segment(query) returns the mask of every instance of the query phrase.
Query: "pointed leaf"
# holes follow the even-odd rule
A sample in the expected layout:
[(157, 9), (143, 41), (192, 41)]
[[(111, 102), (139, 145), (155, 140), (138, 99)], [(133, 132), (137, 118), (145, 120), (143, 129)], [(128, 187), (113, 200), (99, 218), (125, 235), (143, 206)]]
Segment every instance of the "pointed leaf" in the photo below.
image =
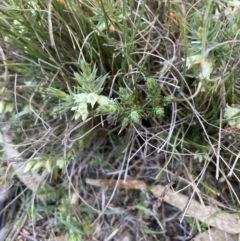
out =
[(87, 103), (90, 103), (92, 107), (93, 108), (98, 99), (98, 95), (95, 93), (90, 93), (89, 95), (88, 93), (87, 99)]
[(88, 112), (83, 112), (81, 116), (83, 121), (85, 121), (87, 118), (89, 114)]
[(105, 74), (107, 75), (101, 76), (95, 80), (95, 85), (94, 83), (95, 88), (95, 92), (99, 94), (101, 93), (102, 89), (102, 87), (104, 83), (105, 82), (108, 75), (109, 74)]
[(213, 64), (210, 60), (206, 59), (207, 60), (202, 61), (201, 66), (201, 70), (200, 77), (204, 78), (202, 79), (210, 80), (210, 75), (212, 72), (213, 68)]
[(110, 101), (108, 97), (101, 95), (99, 95), (98, 98), (97, 103), (100, 105), (108, 105)]
[(45, 163), (44, 161), (37, 161), (39, 162), (35, 162), (35, 164), (32, 168), (33, 172), (35, 170), (39, 170), (40, 168), (44, 167)]
[(52, 164), (50, 160), (49, 159), (46, 161), (46, 165), (45, 166), (48, 172), (50, 173), (52, 169)]
[(35, 164), (35, 162), (31, 161), (30, 162), (29, 161), (25, 167), (23, 172), (26, 173), (30, 171), (31, 169), (32, 171), (32, 168)]
[(63, 159), (59, 159), (56, 161), (56, 165), (61, 169), (63, 168), (65, 164), (65, 160)]

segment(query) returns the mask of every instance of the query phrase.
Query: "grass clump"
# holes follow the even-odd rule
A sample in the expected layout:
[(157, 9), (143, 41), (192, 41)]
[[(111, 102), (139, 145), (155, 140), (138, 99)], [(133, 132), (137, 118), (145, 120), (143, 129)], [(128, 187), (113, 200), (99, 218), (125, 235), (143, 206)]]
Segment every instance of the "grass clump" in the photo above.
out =
[[(138, 217), (134, 211), (122, 213), (114, 210), (124, 201), (116, 199), (117, 193), (123, 200), (126, 193), (114, 190), (110, 193), (90, 187), (84, 182), (87, 177), (120, 179), (133, 178), (142, 179), (148, 182), (169, 185), (178, 191), (189, 183), (186, 193), (194, 194), (196, 185), (201, 192), (200, 198), (207, 203), (211, 203), (213, 199), (217, 199), (236, 213), (239, 204), (238, 185), (238, 159), (239, 65), (238, 61), (239, 43), (239, 1), (189, 1), (185, 3), (178, 3), (174, 1), (164, 1), (157, 3), (150, 1), (96, 1), (84, 0), (80, 1), (60, 0), (44, 1), (40, 0), (26, 1), (7, 0), (0, 4), (1, 54), (0, 112), (2, 120), (2, 131), (18, 152), (16, 156), (22, 160), (17, 164), (8, 165), (12, 162), (3, 141), (2, 158), (8, 160), (1, 166), (2, 182), (16, 174), (20, 182), (15, 192), (26, 196), (25, 206), (33, 207), (36, 212), (36, 224), (40, 217), (53, 218), (64, 234), (68, 234), (69, 240), (108, 240), (112, 237), (120, 238), (125, 236), (124, 227), (128, 226), (130, 237), (133, 232), (132, 227), (137, 230), (136, 237), (143, 235), (144, 240), (158, 240), (167, 238), (162, 229), (168, 225), (168, 217), (162, 218), (166, 225), (158, 225), (156, 232), (144, 233), (144, 230), (154, 230), (153, 226), (156, 218), (148, 217), (146, 212)], [(30, 187), (27, 182), (20, 179), (31, 173), (39, 178), (37, 188)], [(144, 208), (151, 209), (152, 198), (142, 193), (133, 193), (142, 204), (142, 195), (147, 203)], [(185, 240), (191, 237), (189, 226), (178, 223), (174, 224), (188, 231), (183, 234)], [(16, 197), (17, 211), (22, 210), (23, 202)], [(44, 205), (34, 199), (40, 196)], [(192, 230), (197, 230), (191, 219)], [(5, 130), (6, 125), (10, 127), (10, 132)], [(13, 234), (9, 233), (7, 238), (13, 238)], [(133, 225), (129, 225), (128, 214)], [(173, 238), (172, 234), (167, 232), (168, 237)], [(58, 234), (50, 234), (46, 239)], [(26, 219), (21, 226), (27, 225)], [(133, 201), (130, 194), (129, 202)], [(148, 222), (142, 222), (146, 218)]]

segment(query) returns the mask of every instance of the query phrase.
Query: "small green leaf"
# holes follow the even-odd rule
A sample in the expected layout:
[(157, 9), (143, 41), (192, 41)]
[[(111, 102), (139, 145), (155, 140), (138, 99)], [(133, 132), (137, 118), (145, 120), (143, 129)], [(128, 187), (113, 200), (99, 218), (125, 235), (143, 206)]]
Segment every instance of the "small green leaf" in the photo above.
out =
[(7, 103), (5, 107), (5, 111), (3, 112), (8, 113), (12, 113), (14, 109), (14, 105), (11, 103)]
[(89, 95), (88, 93), (87, 99), (87, 103), (90, 103), (92, 107), (93, 108), (98, 99), (98, 95), (95, 93), (90, 93)]
[(71, 197), (70, 202), (72, 205), (77, 204), (78, 198), (76, 194), (74, 192)]
[(81, 77), (78, 73), (74, 73), (74, 77), (78, 82), (80, 86), (82, 85), (82, 81), (83, 81)]
[(107, 75), (101, 76), (95, 80), (94, 87), (95, 92), (99, 94), (101, 93), (102, 89), (102, 87), (104, 83), (105, 82), (108, 75), (109, 74), (105, 74)]
[(45, 166), (47, 171), (50, 173), (52, 170), (52, 164), (50, 160), (48, 159), (46, 162)]
[(192, 67), (193, 65), (201, 63), (202, 59), (202, 54), (196, 54), (198, 55), (194, 55), (187, 57), (186, 62), (186, 66), (188, 69)]
[(37, 161), (39, 162), (35, 162), (35, 164), (32, 168), (32, 170), (38, 170), (43, 167), (44, 167), (45, 163), (44, 161)]
[(78, 106), (78, 110), (77, 108), (78, 112), (83, 113), (84, 112), (88, 112), (87, 104), (85, 103), (80, 103)]
[(99, 95), (98, 98), (97, 103), (100, 105), (108, 105), (110, 101), (108, 97), (101, 95)]
[(80, 118), (81, 114), (80, 112), (76, 112), (74, 115), (74, 119), (77, 120)]
[(32, 171), (32, 167), (36, 164), (36, 162), (30, 161), (30, 163), (29, 161), (25, 167), (23, 172), (26, 173), (30, 171), (31, 169)]
[(60, 90), (55, 88), (49, 87), (47, 90), (47, 92), (50, 96), (61, 99), (62, 100), (68, 103), (71, 103), (72, 101), (72, 97), (68, 94)]
[(112, 101), (109, 101), (108, 105), (100, 105), (97, 109), (98, 112), (102, 114), (108, 114), (112, 115), (117, 114), (120, 112), (121, 108), (118, 104)]
[(81, 103), (71, 108), (72, 111), (75, 111), (74, 118), (75, 120), (79, 119), (80, 115), (81, 116), (83, 121), (86, 120), (87, 116), (88, 118), (89, 113), (87, 108), (87, 104), (85, 103)]
[(139, 114), (141, 114), (139, 110), (131, 110), (130, 114), (130, 118), (131, 122), (139, 122), (141, 118), (141, 115)]
[(234, 126), (238, 129), (240, 129), (240, 108), (236, 107), (232, 107), (228, 105), (226, 105), (224, 116), (228, 121), (228, 123), (230, 126)]
[(75, 102), (73, 103), (86, 103), (88, 99), (88, 94), (86, 93), (80, 93), (75, 95), (74, 94), (74, 98)]
[(162, 107), (156, 106), (158, 107), (154, 107), (152, 110), (152, 115), (155, 117), (160, 118), (164, 116), (164, 109)]
[(87, 118), (89, 114), (88, 112), (83, 112), (81, 115), (83, 121), (85, 121)]
[(200, 77), (207, 80), (210, 80), (210, 74), (212, 73), (213, 69), (213, 63), (208, 59), (204, 60), (201, 63), (201, 70)]
[(61, 169), (63, 168), (65, 164), (65, 160), (63, 159), (59, 159), (56, 161), (56, 165)]

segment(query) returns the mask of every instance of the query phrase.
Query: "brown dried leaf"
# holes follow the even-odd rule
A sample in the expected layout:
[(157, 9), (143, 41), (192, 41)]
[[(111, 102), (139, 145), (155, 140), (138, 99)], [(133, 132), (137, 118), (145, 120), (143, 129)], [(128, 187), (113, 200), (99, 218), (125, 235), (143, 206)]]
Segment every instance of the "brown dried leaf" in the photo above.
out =
[[(227, 213), (223, 211), (217, 207), (209, 206), (204, 206), (195, 200), (191, 200), (191, 201), (186, 212), (186, 215), (194, 218), (198, 220), (206, 223), (211, 226), (215, 227), (225, 232), (229, 233), (236, 234), (240, 232), (240, 220), (237, 214), (233, 214)], [(183, 211), (189, 201), (189, 197), (180, 193), (175, 193), (170, 189), (165, 192), (164, 201), (178, 208)], [(165, 189), (162, 185), (156, 185), (150, 190), (156, 198), (157, 197), (161, 196)]]
[(214, 240), (219, 241), (234, 241), (238, 240), (237, 235), (229, 234), (226, 233), (222, 231), (215, 228), (213, 228), (208, 231), (198, 234), (194, 239), (194, 241), (210, 241)]
[[(227, 213), (223, 211), (217, 207), (209, 206), (204, 206), (195, 200), (191, 200), (186, 212), (186, 216), (189, 216), (206, 223), (211, 226), (215, 227), (223, 231), (228, 233), (235, 234), (240, 233), (240, 220), (238, 216), (239, 215)], [(173, 206), (176, 207), (182, 211), (184, 210), (189, 201), (189, 197), (180, 193), (176, 193), (170, 189), (167, 190), (163, 185), (157, 185), (152, 187), (148, 187), (143, 181), (132, 180), (126, 181), (121, 180), (117, 182), (116, 180), (100, 180), (86, 179), (86, 183), (97, 186), (113, 187), (116, 186), (119, 188), (132, 189), (146, 190), (148, 189), (152, 192), (154, 196), (158, 198), (162, 196), (164, 201)]]
[[(21, 162), (17, 161), (19, 162), (13, 162), (12, 164), (15, 170), (15, 172), (19, 179), (30, 189), (34, 192), (36, 192), (43, 184), (45, 179), (44, 177), (44, 173), (41, 175), (34, 171), (29, 171), (28, 173), (24, 173), (25, 165), (25, 163)], [(0, 143), (3, 147), (3, 149), (4, 155), (6, 159), (16, 159), (21, 160), (21, 157), (15, 146), (11, 141), (11, 140), (8, 136), (3, 134), (0, 131)], [(37, 196), (44, 202), (45, 202), (45, 197), (41, 196)]]

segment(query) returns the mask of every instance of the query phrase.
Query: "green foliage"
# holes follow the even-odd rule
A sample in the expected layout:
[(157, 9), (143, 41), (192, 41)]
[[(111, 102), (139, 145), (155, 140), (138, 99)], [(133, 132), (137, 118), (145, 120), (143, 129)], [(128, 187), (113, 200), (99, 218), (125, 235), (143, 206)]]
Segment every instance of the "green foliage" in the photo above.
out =
[(95, 65), (94, 66), (92, 70), (91, 69), (88, 64), (84, 61), (80, 61), (80, 68), (81, 72), (80, 74), (76, 73), (74, 73), (74, 76), (77, 81), (79, 85), (77, 88), (77, 92), (88, 93), (92, 93), (99, 94), (101, 93), (103, 89), (102, 87), (106, 80), (107, 75), (103, 76), (101, 76), (97, 78), (97, 69)]
[(124, 128), (128, 125), (134, 123), (140, 122), (144, 118), (146, 119), (152, 117), (160, 118), (164, 117), (164, 111), (163, 107), (172, 102), (171, 98), (162, 96), (160, 87), (154, 79), (148, 78), (146, 82), (146, 89), (147, 99), (138, 99), (139, 93), (136, 91), (131, 91), (127, 88), (119, 88), (119, 98), (113, 102), (111, 102), (107, 105), (102, 105), (98, 107), (98, 112), (104, 114), (113, 115), (117, 115), (122, 122), (122, 128)]
[[(201, 65), (199, 77), (208, 81), (213, 81), (220, 75), (215, 69), (219, 64), (223, 66), (227, 65), (232, 65), (238, 57), (235, 53), (239, 51), (239, 33), (234, 30), (239, 24), (239, 11), (236, 12), (237, 0), (235, 4), (229, 2), (227, 8), (221, 6), (216, 2), (208, 1), (208, 3), (202, 7), (205, 12), (203, 18), (198, 10), (189, 15), (188, 30), (191, 34), (190, 41), (188, 45), (188, 56), (186, 60), (186, 66), (188, 69), (196, 65)], [(236, 50), (233, 52), (233, 48)]]
[(92, 11), (93, 15), (91, 19), (96, 25), (97, 31), (102, 31), (107, 30), (112, 32), (117, 30), (118, 28), (119, 30), (119, 25), (123, 24), (124, 17), (123, 12), (123, 4), (121, 1), (117, 2), (113, 0), (104, 0), (100, 2), (96, 1), (91, 1), (87, 0), (86, 3), (90, 10)]
[(102, 86), (106, 80), (107, 75), (98, 77), (97, 79), (96, 75), (97, 71), (96, 66), (94, 66), (92, 71), (85, 61), (80, 61), (80, 65), (81, 73), (74, 73), (74, 77), (78, 84), (73, 91), (68, 85), (68, 89), (69, 95), (58, 89), (51, 87), (47, 89), (47, 92), (50, 96), (61, 99), (63, 102), (57, 110), (65, 111), (71, 109), (74, 113), (74, 119), (77, 120), (80, 116), (84, 122), (86, 120), (89, 114), (89, 109), (88, 104), (92, 104), (91, 105), (92, 110), (97, 102), (100, 105), (108, 103), (109, 99), (105, 96), (100, 94), (103, 90)]
[(224, 117), (228, 120), (228, 124), (231, 126), (236, 127), (234, 128), (240, 129), (240, 122), (239, 118), (240, 110), (239, 106), (234, 105), (233, 107), (232, 107), (228, 105), (227, 105), (225, 109)]
[(127, 88), (120, 87), (118, 100), (111, 100), (106, 96), (99, 94), (103, 91), (102, 87), (106, 80), (107, 75), (98, 77), (96, 76), (97, 72), (95, 64), (92, 71), (86, 62), (82, 61), (81, 60), (80, 65), (81, 72), (73, 74), (78, 84), (73, 91), (68, 85), (68, 90), (69, 94), (54, 88), (48, 88), (47, 93), (51, 96), (61, 99), (63, 102), (60, 107), (64, 111), (70, 109), (75, 112), (74, 117), (75, 121), (81, 117), (84, 122), (89, 114), (89, 108), (88, 104), (90, 104), (92, 110), (94, 111), (95, 104), (98, 103), (97, 112), (102, 114), (118, 116), (122, 123), (122, 127), (124, 128), (130, 124), (140, 122), (144, 118), (154, 117), (161, 118), (164, 116), (164, 111), (163, 107), (170, 103), (171, 99), (168, 97), (162, 97), (160, 87), (154, 79), (148, 78), (146, 82), (146, 88), (147, 100), (139, 99), (137, 91), (131, 91)]
[(83, 232), (84, 231), (88, 228), (82, 229), (82, 225), (71, 213), (71, 207), (76, 204), (76, 198), (75, 194), (72, 194), (69, 201), (69, 198), (65, 197), (61, 199), (60, 203), (61, 203), (58, 207), (57, 214), (58, 220), (61, 222), (65, 229), (65, 232), (68, 233), (69, 240), (71, 241), (75, 241), (82, 240)]

